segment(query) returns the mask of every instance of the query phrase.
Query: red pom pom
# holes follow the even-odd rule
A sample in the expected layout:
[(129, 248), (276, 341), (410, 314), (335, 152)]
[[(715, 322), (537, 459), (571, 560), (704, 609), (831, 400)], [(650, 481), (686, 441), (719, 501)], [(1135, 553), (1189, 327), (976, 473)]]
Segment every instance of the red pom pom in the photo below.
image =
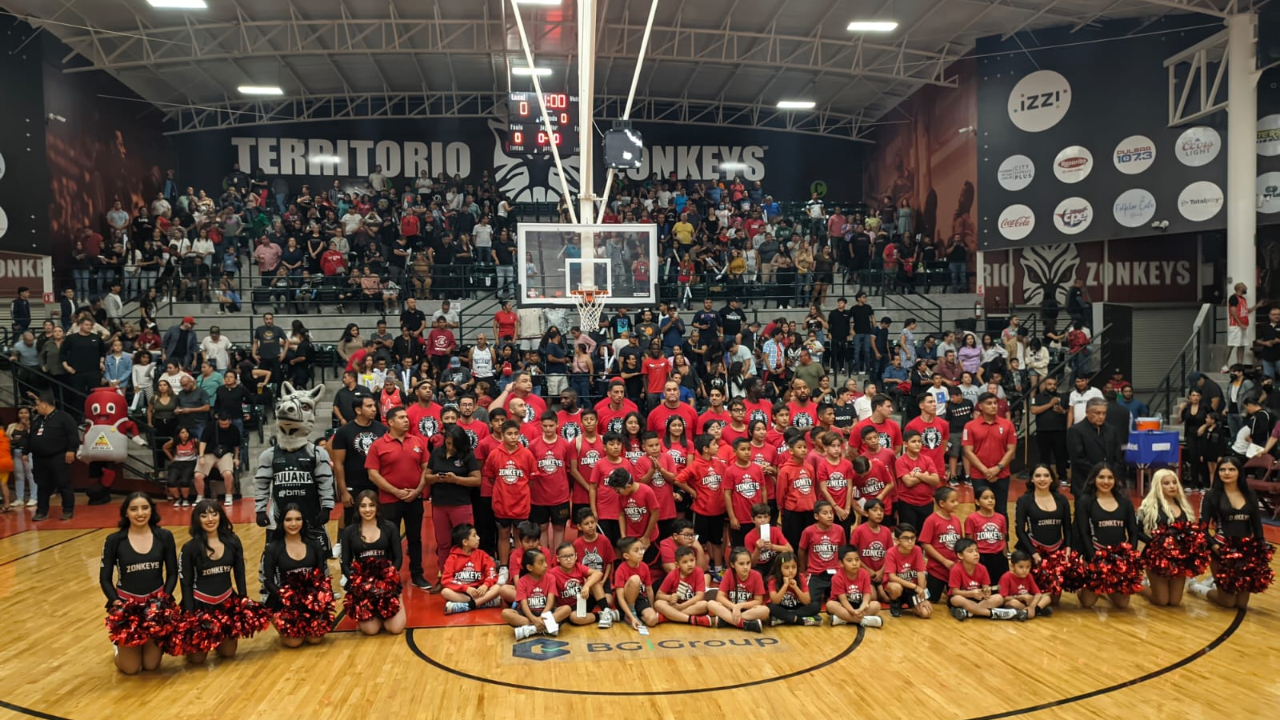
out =
[(1212, 552), (1215, 563), (1214, 578), (1217, 588), (1228, 594), (1251, 593), (1260, 593), (1268, 589), (1274, 581), (1274, 572), (1270, 565), (1274, 550), (1270, 544), (1254, 537), (1226, 538), (1219, 536), (1217, 545)]
[(347, 615), (359, 621), (377, 618), (385, 620), (395, 616), (400, 611), (402, 586), (398, 570), (386, 558), (372, 558), (366, 561), (354, 563), (346, 588), (344, 607)]
[(1053, 595), (1061, 593), (1065, 589), (1065, 585), (1069, 571), (1074, 565), (1076, 556), (1069, 556), (1067, 547), (1059, 549), (1042, 558), (1041, 562), (1032, 569), (1032, 576), (1042, 593)]
[(1127, 542), (1117, 546), (1095, 549), (1093, 560), (1086, 566), (1083, 588), (1103, 595), (1118, 594), (1134, 595), (1141, 590), (1143, 569), (1139, 556)]
[(1156, 528), (1141, 555), (1142, 565), (1154, 574), (1165, 577), (1193, 577), (1202, 574), (1209, 563), (1210, 547), (1209, 538), (1204, 524), (1185, 521), (1181, 521)]
[(176, 656), (198, 653), (208, 653), (226, 640), (227, 635), (222, 613), (217, 609), (203, 609), (192, 612), (183, 613), (162, 646), (165, 653)]
[(305, 572), (288, 573), (278, 594), (281, 608), (275, 615), (276, 630), (284, 637), (319, 637), (328, 633), (332, 626), (334, 595), (329, 579), (319, 567)]
[(272, 615), (270, 609), (258, 602), (246, 597), (234, 596), (219, 606), (227, 632), (228, 637), (240, 639), (248, 638), (270, 626)]
[(105, 621), (111, 642), (121, 647), (138, 647), (152, 640), (162, 644), (178, 622), (180, 614), (173, 602), (172, 598), (162, 592), (158, 592), (139, 600), (126, 600), (120, 605), (111, 609)]

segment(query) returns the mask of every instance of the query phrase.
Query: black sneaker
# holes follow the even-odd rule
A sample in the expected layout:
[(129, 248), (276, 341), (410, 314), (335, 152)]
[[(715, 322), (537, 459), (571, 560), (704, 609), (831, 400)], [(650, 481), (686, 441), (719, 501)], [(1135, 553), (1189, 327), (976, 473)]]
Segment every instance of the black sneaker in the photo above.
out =
[(751, 632), (759, 633), (762, 632), (762, 624), (760, 620), (748, 620), (743, 623), (742, 629)]
[(1037, 617), (1052, 617), (1053, 613), (1052, 607), (1048, 606), (1037, 610), (1036, 613)]
[(32, 522), (39, 522), (44, 521), (48, 519), (48, 515), (45, 513), (37, 513), (32, 516)]
[(422, 576), (412, 577), (412, 584), (419, 589), (430, 591), (433, 586)]
[(892, 617), (897, 618), (901, 617), (902, 613), (902, 605), (896, 602), (890, 604), (889, 610)]
[(967, 619), (968, 615), (967, 611), (961, 608), (957, 607), (952, 607), (950, 612), (955, 619), (959, 621), (963, 621)]
[(60, 519), (63, 521), (67, 521), (73, 519), (73, 511), (66, 511), (61, 514)]

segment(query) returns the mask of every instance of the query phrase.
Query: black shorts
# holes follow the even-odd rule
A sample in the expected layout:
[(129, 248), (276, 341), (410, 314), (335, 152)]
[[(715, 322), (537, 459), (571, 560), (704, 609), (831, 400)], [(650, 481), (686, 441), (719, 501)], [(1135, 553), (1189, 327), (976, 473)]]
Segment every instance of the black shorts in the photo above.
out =
[(657, 541), (651, 543), (644, 554), (642, 562), (647, 565), (653, 565), (659, 557), (659, 546)]
[(672, 518), (664, 520), (658, 520), (659, 542), (671, 536), (674, 531), (674, 525), (676, 518)]
[(735, 530), (730, 527), (730, 544), (731, 548), (744, 547), (746, 537), (750, 531), (754, 527), (754, 523), (740, 523), (739, 529)]
[(570, 516), (570, 509), (569, 502), (552, 505), (532, 505), (529, 521), (541, 525), (549, 523), (556, 526), (565, 526)]
[(518, 524), (527, 520), (529, 518), (509, 518), (495, 517), (496, 524), (501, 528), (506, 529), (514, 529)]
[(726, 521), (726, 515), (708, 516), (694, 513), (694, 529), (700, 541), (704, 543), (721, 544)]
[(598, 519), (598, 529), (599, 533), (605, 536), (612, 544), (616, 545), (621, 538), (621, 529), (617, 519)]
[(928, 594), (928, 600), (931, 602), (942, 602), (947, 594), (948, 587), (947, 583), (929, 574), (926, 580), (926, 586)]
[(832, 575), (827, 573), (809, 574), (808, 583), (812, 601), (820, 603), (825, 603), (829, 596), (832, 582)]
[(636, 597), (636, 601), (631, 607), (633, 613), (639, 621), (641, 619), (644, 612), (652, 607), (650, 600), (646, 594), (641, 594)]

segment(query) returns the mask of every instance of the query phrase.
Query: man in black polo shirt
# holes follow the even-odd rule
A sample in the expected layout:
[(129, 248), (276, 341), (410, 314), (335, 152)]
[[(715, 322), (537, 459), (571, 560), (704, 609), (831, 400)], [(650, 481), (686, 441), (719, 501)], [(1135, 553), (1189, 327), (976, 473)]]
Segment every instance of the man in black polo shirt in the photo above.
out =
[(94, 323), (89, 319), (80, 321), (78, 332), (66, 336), (60, 349), (59, 357), (64, 367), (70, 375), (69, 382), (76, 392), (76, 396), (68, 401), (69, 405), (67, 409), (77, 417), (81, 415), (84, 400), (89, 392), (102, 384), (103, 359), (106, 351), (102, 338), (98, 335), (92, 332)]
[(365, 387), (358, 384), (358, 373), (354, 371), (344, 371), (342, 378), (343, 387), (336, 392), (333, 403), (334, 427), (340, 427), (355, 420), (353, 408), (355, 400), (360, 397), (373, 397), (372, 393)]
[(343, 526), (355, 522), (357, 517), (355, 498), (362, 490), (377, 490), (369, 478), (365, 463), (368, 450), (372, 443), (387, 432), (386, 426), (377, 421), (378, 407), (374, 398), (366, 395), (355, 397), (345, 411), (354, 418), (335, 432), (330, 442), (330, 452), (334, 466), (337, 491), (337, 500), (343, 508)]
[(35, 405), (36, 413), (30, 435), (30, 447), (34, 462), (33, 469), (38, 490), (36, 511), (32, 518), (35, 523), (48, 518), (51, 497), (56, 490), (62, 496), (62, 520), (69, 520), (73, 518), (75, 501), (71, 480), (70, 466), (75, 460), (80, 441), (80, 436), (74, 420), (68, 413), (56, 409), (52, 392), (44, 390), (37, 396)]
[(1057, 378), (1047, 377), (1041, 384), (1039, 390), (1032, 399), (1031, 411), (1036, 423), (1035, 434), (1039, 451), (1040, 461), (1056, 468), (1059, 481), (1065, 480), (1067, 467), (1066, 422), (1067, 402), (1057, 391)]
[(416, 307), (416, 298), (410, 297), (405, 300), (405, 307), (400, 316), (400, 324), (402, 328), (406, 328), (414, 335), (420, 337), (426, 324), (426, 314)]
[(827, 355), (830, 359), (828, 364), (832, 371), (838, 373), (847, 371), (851, 357), (852, 327), (852, 312), (846, 307), (847, 299), (842, 297), (837, 300), (837, 307), (830, 312), (828, 318), (828, 346), (832, 351)]
[(875, 367), (874, 354), (872, 347), (872, 338), (874, 327), (874, 310), (867, 300), (866, 292), (859, 292), (856, 297), (855, 304), (851, 311), (853, 331), (853, 352), (851, 369), (855, 372), (866, 373)]
[(273, 380), (279, 380), (281, 376), (281, 367), (285, 354), (285, 335), (281, 329), (274, 325), (274, 315), (266, 312), (263, 316), (263, 324), (255, 329), (252, 353), (254, 360), (263, 368), (271, 371)]

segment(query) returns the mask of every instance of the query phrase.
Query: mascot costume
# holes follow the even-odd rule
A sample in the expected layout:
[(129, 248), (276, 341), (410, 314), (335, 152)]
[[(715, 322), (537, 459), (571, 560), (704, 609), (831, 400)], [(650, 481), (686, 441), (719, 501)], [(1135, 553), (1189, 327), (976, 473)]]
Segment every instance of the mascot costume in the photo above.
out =
[(110, 489), (117, 475), (116, 466), (124, 462), (128, 456), (127, 442), (131, 441), (140, 446), (146, 445), (136, 424), (127, 417), (127, 401), (118, 389), (104, 386), (89, 391), (84, 404), (84, 435), (77, 457), (89, 465), (89, 474), (94, 483), (87, 491), (90, 506), (110, 502)]
[(273, 447), (267, 448), (260, 454), (254, 480), (256, 521), (259, 526), (270, 529), (276, 527), (286, 505), (298, 504), (308, 525), (307, 538), (328, 555), (331, 551), (325, 526), (335, 505), (335, 486), (331, 460), (325, 449), (319, 447), (308, 438), (315, 424), (317, 402), (325, 390), (321, 384), (311, 390), (297, 390), (288, 382), (283, 382), (280, 397), (275, 406), (276, 430)]

